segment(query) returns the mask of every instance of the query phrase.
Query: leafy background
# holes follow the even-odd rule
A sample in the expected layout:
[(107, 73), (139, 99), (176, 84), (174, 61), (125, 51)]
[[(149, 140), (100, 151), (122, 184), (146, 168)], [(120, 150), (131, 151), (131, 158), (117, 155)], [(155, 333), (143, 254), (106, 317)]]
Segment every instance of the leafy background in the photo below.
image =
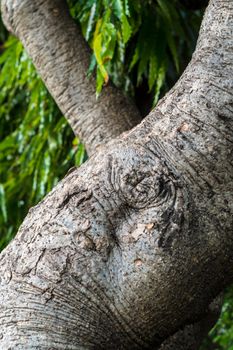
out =
[[(31, 61), (18, 40), (9, 34), (0, 21), (0, 249), (3, 249), (14, 235), (30, 207), (34, 205), (46, 195), (65, 174), (71, 166), (80, 166), (87, 157), (82, 143), (76, 138), (37, 74)], [(81, 27), (83, 34), (93, 51), (90, 61), (89, 74), (96, 74), (96, 91), (97, 97), (110, 79), (127, 94), (134, 98), (142, 114), (147, 114), (150, 109), (155, 106), (158, 100), (176, 81), (189, 61), (195, 46), (203, 11), (194, 11), (187, 9), (188, 1), (164, 0), (68, 0), (71, 14)], [(233, 292), (230, 288), (226, 293), (224, 307), (219, 321), (204, 343), (202, 349), (233, 350)]]

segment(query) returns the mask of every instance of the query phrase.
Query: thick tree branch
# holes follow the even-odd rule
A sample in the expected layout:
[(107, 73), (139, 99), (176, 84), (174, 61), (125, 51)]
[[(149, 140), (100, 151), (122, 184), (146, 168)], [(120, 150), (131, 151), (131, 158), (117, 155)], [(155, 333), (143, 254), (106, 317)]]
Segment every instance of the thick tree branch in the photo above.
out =
[(211, 301), (233, 278), (233, 242), (232, 235), (233, 219), (232, 196), (233, 191), (232, 136), (233, 110), (232, 78), (233, 68), (233, 2), (221, 0), (212, 0), (205, 15), (196, 52), (191, 63), (178, 83), (141, 125), (111, 142), (78, 170), (71, 173), (36, 207), (30, 211), (15, 240), (1, 255), (0, 270), (0, 315), (2, 322), (2, 336), (0, 340), (3, 348), (31, 349), (36, 348), (77, 349), (157, 349), (167, 338), (186, 324), (191, 324), (204, 318), (209, 311), (208, 306)]
[(46, 85), (69, 122), (74, 132), (84, 143), (89, 154), (94, 153), (97, 147), (136, 125), (141, 119), (138, 111), (131, 101), (110, 84), (104, 88), (100, 97), (96, 101), (95, 81), (94, 77), (87, 77), (90, 57), (90, 53), (79, 29), (70, 16), (65, 0), (42, 1), (20, 0), (2, 0), (2, 7), (3, 18), (7, 27), (17, 35), (32, 58), (35, 65)]
[(205, 317), (198, 322), (194, 323), (195, 324), (188, 325), (183, 329), (177, 332), (173, 335), (168, 338), (161, 346), (158, 350), (198, 350), (209, 332), (216, 322), (220, 315), (221, 308), (222, 302), (222, 296), (219, 296), (209, 305), (207, 313)]
[(212, 0), (206, 13), (201, 29), (197, 47), (191, 62), (178, 82), (159, 104), (143, 124), (151, 133), (150, 138), (159, 143), (159, 147), (167, 152), (172, 166), (182, 173), (182, 177), (194, 188), (198, 187), (207, 193), (217, 193), (228, 196), (232, 187), (232, 160), (231, 162), (233, 123), (232, 95), (233, 83), (232, 75), (233, 69), (232, 57), (233, 53), (233, 5), (231, 1)]

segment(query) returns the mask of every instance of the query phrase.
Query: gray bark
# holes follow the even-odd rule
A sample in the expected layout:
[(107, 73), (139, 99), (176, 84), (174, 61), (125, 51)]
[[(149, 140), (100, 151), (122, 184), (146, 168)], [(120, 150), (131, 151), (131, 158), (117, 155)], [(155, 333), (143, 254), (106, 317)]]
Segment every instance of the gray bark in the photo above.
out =
[(110, 84), (104, 89), (100, 97), (96, 99), (96, 85), (94, 76), (88, 77), (87, 73), (90, 61), (90, 52), (79, 29), (70, 16), (65, 1), (57, 0), (50, 1), (46, 0), (37, 1), (3, 0), (2, 5), (3, 18), (8, 29), (18, 36), (29, 54), (33, 59), (35, 65), (50, 92), (53, 96), (59, 107), (66, 117), (76, 135), (82, 139), (89, 154), (93, 154), (100, 145), (108, 141), (136, 125), (141, 119), (138, 111), (131, 101), (120, 91)]
[[(212, 0), (205, 15), (196, 51), (190, 64), (177, 84), (145, 121), (128, 133), (111, 142), (82, 167), (68, 175), (41, 203), (30, 211), (15, 239), (1, 255), (0, 316), (2, 323), (0, 340), (3, 349), (156, 349), (169, 336), (186, 324), (191, 324), (203, 318), (208, 311), (209, 302), (232, 280), (232, 242), (232, 186), (232, 144), (233, 96), (232, 92), (233, 54), (233, 2), (218, 0)], [(17, 12), (17, 6), (22, 10), (24, 2), (13, 1), (15, 11), (8, 14), (17, 27), (21, 12)]]

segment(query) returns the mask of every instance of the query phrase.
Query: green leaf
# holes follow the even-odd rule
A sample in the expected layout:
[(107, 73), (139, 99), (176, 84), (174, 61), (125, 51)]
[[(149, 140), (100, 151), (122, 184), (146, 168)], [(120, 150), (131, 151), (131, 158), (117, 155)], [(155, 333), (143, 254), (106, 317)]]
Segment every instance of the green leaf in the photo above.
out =
[(113, 10), (116, 17), (120, 20), (122, 19), (123, 9), (123, 7), (122, 0), (113, 0)]
[(129, 12), (128, 2), (126, 2), (126, 12), (125, 12), (124, 11), (124, 7), (122, 1), (123, 0), (114, 0), (113, 3), (113, 7), (114, 13), (121, 23), (121, 29), (123, 40), (124, 43), (126, 44), (130, 38), (131, 37), (132, 29), (127, 19), (126, 14), (127, 11), (128, 14)]
[[(105, 68), (102, 56), (102, 33), (100, 30), (102, 24), (102, 20), (99, 20), (97, 23), (95, 32), (94, 36), (93, 45), (93, 49), (95, 54), (96, 60), (98, 64), (97, 81), (97, 95), (101, 90), (104, 82), (105, 84), (108, 82), (109, 78), (107, 70)], [(100, 78), (100, 74), (101, 74), (103, 79)]]
[(121, 18), (122, 22), (122, 32), (123, 40), (125, 44), (129, 41), (130, 37), (131, 37), (132, 31), (131, 27), (128, 21), (126, 16), (123, 13)]
[(80, 166), (85, 160), (86, 155), (85, 153), (85, 149), (83, 144), (79, 143), (78, 145), (78, 149), (75, 156), (75, 164), (76, 166)]
[(159, 97), (160, 91), (165, 79), (166, 73), (166, 62), (163, 62), (162, 66), (159, 68), (158, 73), (156, 84), (155, 93), (153, 102), (153, 106), (155, 106), (157, 104)]
[(133, 68), (138, 61), (140, 57), (139, 54), (139, 46), (137, 46), (134, 52), (134, 54), (131, 62), (129, 66), (129, 72), (131, 72)]
[(148, 79), (149, 91), (151, 91), (156, 81), (156, 80), (158, 73), (158, 62), (157, 58), (155, 54), (153, 54), (150, 56), (149, 67), (149, 74)]
[(124, 8), (126, 16), (130, 17), (130, 13), (129, 2), (128, 0), (124, 0)]
[(6, 224), (7, 220), (7, 212), (6, 203), (5, 192), (4, 188), (2, 184), (0, 184), (0, 207), (3, 218), (3, 220)]
[(104, 84), (104, 78), (99, 66), (97, 67), (96, 82), (96, 97), (98, 98)]
[(94, 17), (96, 13), (96, 3), (94, 3), (91, 8), (90, 14), (87, 25), (85, 38), (86, 38), (87, 42), (89, 40), (94, 27)]
[(96, 58), (94, 54), (92, 54), (91, 57), (89, 67), (87, 73), (88, 76), (90, 76), (93, 72), (95, 68), (97, 63)]

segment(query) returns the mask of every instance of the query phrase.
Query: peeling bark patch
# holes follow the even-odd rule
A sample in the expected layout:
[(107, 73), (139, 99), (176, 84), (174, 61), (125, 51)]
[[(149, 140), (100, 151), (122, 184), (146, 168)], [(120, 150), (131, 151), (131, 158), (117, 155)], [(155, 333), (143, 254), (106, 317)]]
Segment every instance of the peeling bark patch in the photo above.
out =
[(184, 122), (180, 127), (178, 127), (177, 131), (182, 132), (186, 132), (190, 130), (190, 125), (189, 127), (188, 123)]
[(133, 231), (131, 235), (136, 242), (142, 234), (143, 235), (145, 229), (145, 225), (143, 224), (138, 224), (137, 228), (135, 228), (137, 229)]
[(134, 262), (135, 266), (137, 267), (141, 267), (143, 263), (144, 262), (140, 259), (136, 259)]
[(155, 223), (148, 223), (150, 224), (146, 224), (146, 229), (149, 231), (147, 232), (151, 232), (155, 225)]
[(83, 234), (78, 234), (78, 233), (74, 235), (76, 242), (77, 246), (81, 249), (88, 250), (96, 250), (96, 247), (93, 241), (90, 237), (86, 236), (81, 235)]

